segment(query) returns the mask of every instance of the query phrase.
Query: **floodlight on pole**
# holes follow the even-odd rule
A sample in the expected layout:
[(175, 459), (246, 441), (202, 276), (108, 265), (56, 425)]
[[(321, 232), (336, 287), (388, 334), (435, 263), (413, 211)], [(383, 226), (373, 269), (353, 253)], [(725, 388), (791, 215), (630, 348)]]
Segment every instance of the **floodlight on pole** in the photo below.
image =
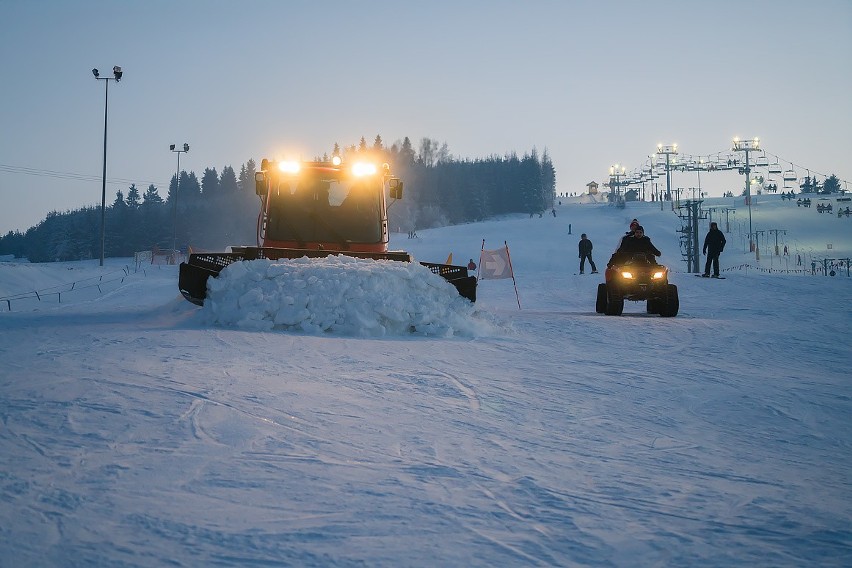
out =
[[(733, 140), (732, 151), (740, 152), (744, 152), (745, 158), (745, 166), (739, 170), (745, 177), (745, 184), (746, 200), (749, 210), (749, 242), (750, 252), (756, 252), (755, 242), (752, 239), (753, 232), (752, 225), (751, 196), (751, 184), (755, 181), (750, 179), (750, 175), (751, 169), (749, 159), (749, 152), (760, 151), (760, 140), (757, 138), (746, 140), (740, 140), (737, 136)], [(755, 254), (759, 259), (759, 251)]]
[(120, 82), (123, 74), (121, 67), (113, 66), (113, 77), (101, 77), (98, 68), (92, 68), (92, 73), (97, 80), (105, 80), (105, 100), (104, 123), (103, 163), (102, 180), (101, 228), (101, 239), (100, 266), (104, 266), (105, 246), (105, 211), (106, 189), (107, 159), (107, 135), (108, 113), (108, 89), (109, 81)]
[[(665, 170), (666, 168), (666, 197), (671, 199), (671, 162), (670, 157), (678, 155), (677, 144), (666, 145), (660, 144), (657, 145), (657, 155), (665, 155), (666, 159)], [(662, 203), (661, 205), (661, 211), (662, 209)]]
[(180, 173), (180, 154), (185, 153), (189, 151), (189, 145), (185, 142), (181, 148), (176, 148), (175, 144), (170, 144), (170, 151), (177, 153), (177, 168), (175, 193), (173, 201), (173, 244), (172, 249), (174, 255), (177, 250), (176, 245), (176, 232), (177, 210), (177, 201), (179, 189)]
[[(625, 175), (625, 167), (618, 164), (615, 164), (609, 168), (610, 184), (611, 189), (614, 187), (615, 200), (610, 199), (610, 204), (615, 203), (620, 205), (621, 199), (620, 189), (621, 185), (621, 177)], [(614, 193), (611, 190), (611, 195)]]

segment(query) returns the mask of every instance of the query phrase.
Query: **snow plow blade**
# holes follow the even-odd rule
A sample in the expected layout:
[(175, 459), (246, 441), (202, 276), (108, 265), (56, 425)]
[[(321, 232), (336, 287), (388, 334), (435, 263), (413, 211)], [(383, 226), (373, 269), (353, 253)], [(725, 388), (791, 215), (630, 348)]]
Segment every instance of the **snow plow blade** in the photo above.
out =
[[(230, 253), (195, 253), (190, 255), (188, 261), (179, 265), (179, 289), (184, 298), (195, 305), (202, 306), (206, 295), (208, 278), (217, 277), (223, 268), (234, 262), (261, 259), (289, 259), (305, 257), (314, 258), (322, 258), (333, 255), (344, 255), (358, 258), (412, 262), (412, 257), (406, 252), (390, 252), (374, 253), (330, 250), (314, 250), (254, 247), (233, 247)], [(473, 276), (469, 276), (467, 267), (421, 262), (434, 273), (439, 275), (455, 286), (461, 296), (475, 303), (477, 279)]]

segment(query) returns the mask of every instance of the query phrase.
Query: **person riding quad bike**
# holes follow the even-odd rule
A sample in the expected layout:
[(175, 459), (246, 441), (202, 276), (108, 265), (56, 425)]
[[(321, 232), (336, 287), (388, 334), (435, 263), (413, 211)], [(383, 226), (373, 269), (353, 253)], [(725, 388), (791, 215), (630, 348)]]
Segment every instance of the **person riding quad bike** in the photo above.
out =
[(625, 300), (636, 301), (647, 301), (647, 313), (669, 318), (677, 315), (679, 308), (679, 299), (676, 285), (668, 283), (668, 268), (657, 263), (655, 258), (662, 254), (644, 234), (644, 229), (640, 226), (635, 226), (632, 236), (625, 236), (618, 249), (609, 260), (605, 274), (605, 282), (598, 285), (596, 304), (596, 312), (608, 315), (622, 315)]
[(633, 229), (633, 235), (623, 237), (619, 246), (608, 262), (607, 267), (610, 268), (617, 265), (638, 253), (644, 253), (650, 262), (656, 263), (655, 257), (661, 256), (661, 252), (653, 245), (649, 237), (645, 236), (643, 227), (637, 224)]

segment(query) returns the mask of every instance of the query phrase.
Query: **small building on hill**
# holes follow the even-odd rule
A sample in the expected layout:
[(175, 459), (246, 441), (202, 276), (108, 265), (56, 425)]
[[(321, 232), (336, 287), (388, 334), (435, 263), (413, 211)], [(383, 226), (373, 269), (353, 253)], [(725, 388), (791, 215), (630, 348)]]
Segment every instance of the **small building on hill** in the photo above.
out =
[(590, 195), (594, 195), (598, 194), (598, 190), (599, 186), (595, 181), (593, 181), (587, 184), (586, 183), (588, 190), (588, 194)]

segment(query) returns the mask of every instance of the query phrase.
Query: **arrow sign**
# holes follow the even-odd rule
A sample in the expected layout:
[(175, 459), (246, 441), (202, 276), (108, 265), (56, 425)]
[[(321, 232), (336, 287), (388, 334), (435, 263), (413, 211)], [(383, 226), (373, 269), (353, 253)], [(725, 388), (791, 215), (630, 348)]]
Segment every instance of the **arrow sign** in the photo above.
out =
[(480, 279), (503, 279), (513, 277), (508, 258), (508, 252), (506, 247), (494, 250), (483, 250), (481, 254), (481, 259)]

